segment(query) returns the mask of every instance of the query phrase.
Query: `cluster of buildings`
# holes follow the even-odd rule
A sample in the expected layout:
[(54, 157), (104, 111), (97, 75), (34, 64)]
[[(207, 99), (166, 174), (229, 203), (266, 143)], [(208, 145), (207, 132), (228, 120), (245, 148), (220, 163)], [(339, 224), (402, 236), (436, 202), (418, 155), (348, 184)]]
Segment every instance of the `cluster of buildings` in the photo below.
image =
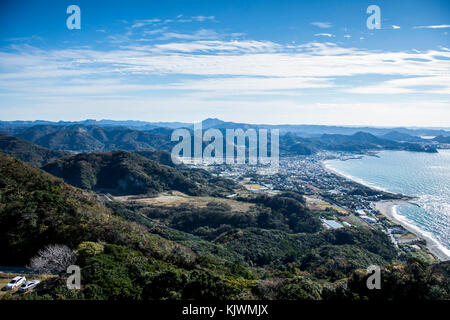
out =
[[(295, 191), (304, 194), (307, 204), (314, 209), (326, 210), (327, 215), (321, 218), (323, 229), (336, 229), (362, 225), (379, 229), (386, 233), (397, 247), (402, 244), (409, 244), (414, 245), (419, 239), (401, 226), (392, 223), (377, 211), (373, 203), (381, 200), (392, 199), (400, 195), (394, 195), (366, 187), (345, 178), (327, 169), (324, 162), (329, 159), (341, 158), (345, 160), (352, 156), (342, 153), (333, 153), (325, 152), (310, 156), (283, 157), (279, 159), (279, 167), (277, 173), (271, 174), (262, 166), (242, 164), (229, 165), (225, 164), (204, 166), (207, 170), (216, 175), (234, 180), (250, 192), (273, 194), (285, 191)], [(227, 196), (231, 198), (236, 197), (238, 193)], [(410, 249), (407, 245), (404, 250)]]

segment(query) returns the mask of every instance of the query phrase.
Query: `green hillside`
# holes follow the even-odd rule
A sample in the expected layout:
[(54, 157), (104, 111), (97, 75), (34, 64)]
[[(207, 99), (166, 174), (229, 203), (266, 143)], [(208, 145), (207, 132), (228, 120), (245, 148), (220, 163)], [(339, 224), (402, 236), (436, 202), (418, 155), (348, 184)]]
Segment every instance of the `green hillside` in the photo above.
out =
[(96, 196), (70, 186), (66, 184), (61, 180), (29, 166), (18, 160), (0, 154), (0, 253), (0, 265), (26, 264), (33, 255), (47, 244), (62, 243), (74, 248), (83, 241), (103, 241), (138, 248), (151, 255), (164, 256), (168, 255), (173, 248), (173, 244), (157, 236), (149, 234), (143, 227), (126, 221), (119, 217), (112, 215), (111, 211), (98, 201)]
[[(0, 129), (9, 134), (27, 140), (44, 147), (55, 150), (68, 150), (78, 152), (101, 152), (117, 150), (138, 151), (154, 151), (161, 150), (170, 151), (176, 143), (170, 140), (173, 129), (160, 127), (147, 130), (138, 130), (120, 126), (104, 127), (83, 124), (61, 125), (42, 125), (2, 127), (0, 123)], [(370, 128), (361, 128), (361, 131), (350, 130), (351, 134), (333, 134), (309, 135), (303, 136), (299, 133), (293, 133), (288, 130), (280, 135), (279, 143), (281, 155), (310, 155), (322, 150), (360, 152), (371, 150), (402, 150), (433, 153), (437, 152), (435, 147), (431, 141), (423, 140), (399, 133), (380, 137), (370, 133)], [(239, 129), (257, 128), (257, 126), (244, 124), (231, 124), (224, 127), (217, 127), (225, 138), (227, 128)], [(151, 157), (154, 155), (144, 153), (142, 155)], [(441, 142), (445, 141), (445, 137), (441, 137)], [(216, 122), (213, 118), (212, 124)]]
[(0, 133), (0, 152), (12, 156), (28, 163), (36, 167), (40, 167), (45, 164), (63, 157), (71, 155), (71, 153), (66, 151), (61, 151), (51, 150), (32, 143), (23, 139), (15, 137)]
[[(303, 206), (301, 196), (288, 193), (276, 197), (251, 199), (253, 206), (247, 213), (237, 214), (228, 207), (213, 202), (204, 208), (188, 207), (164, 207), (140, 206), (132, 201), (124, 203), (112, 202), (102, 203), (96, 195), (70, 186), (59, 179), (8, 156), (0, 155), (0, 265), (24, 265), (41, 249), (48, 244), (65, 244), (74, 251), (82, 273), (82, 290), (67, 290), (64, 275), (48, 278), (33, 292), (24, 295), (14, 292), (5, 294), (1, 299), (99, 299), (103, 300), (180, 299), (350, 299), (449, 299), (448, 263), (430, 265), (416, 259), (398, 262), (395, 250), (386, 235), (379, 231), (363, 228), (349, 228), (324, 231), (316, 228), (316, 213)], [(372, 264), (383, 266), (382, 290), (378, 292), (368, 291), (365, 286), (365, 268)]]
[(211, 194), (218, 194), (222, 192), (231, 192), (234, 183), (228, 181), (220, 183), (220, 179), (214, 179), (207, 171), (190, 170), (182, 171), (159, 163), (132, 152), (120, 151), (113, 152), (80, 154), (65, 158), (46, 165), (42, 169), (65, 180), (69, 184), (80, 188), (119, 195), (153, 194), (169, 190), (176, 190), (190, 195)]

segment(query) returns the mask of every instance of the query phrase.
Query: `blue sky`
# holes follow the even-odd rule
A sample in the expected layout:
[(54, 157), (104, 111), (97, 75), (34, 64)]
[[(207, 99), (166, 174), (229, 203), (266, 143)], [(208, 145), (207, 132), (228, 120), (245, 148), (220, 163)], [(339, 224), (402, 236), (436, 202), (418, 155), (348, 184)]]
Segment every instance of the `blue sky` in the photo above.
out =
[[(151, 121), (198, 121), (210, 116), (232, 121), (259, 123), (292, 123), (391, 126), (393, 125), (450, 127), (450, 42), (450, 1), (162, 1), (31, 1), (16, 0), (0, 2), (0, 120), (32, 120), (131, 119)], [(81, 30), (70, 30), (66, 27), (67, 7), (74, 4), (81, 8)], [(369, 30), (366, 26), (368, 5), (378, 5), (381, 10), (381, 29)]]

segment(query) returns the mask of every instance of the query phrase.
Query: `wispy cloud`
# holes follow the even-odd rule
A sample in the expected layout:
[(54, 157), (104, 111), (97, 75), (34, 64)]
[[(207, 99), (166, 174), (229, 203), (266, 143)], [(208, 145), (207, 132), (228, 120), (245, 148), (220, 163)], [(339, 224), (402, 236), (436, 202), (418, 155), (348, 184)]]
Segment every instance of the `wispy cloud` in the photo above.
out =
[[(282, 115), (276, 120), (289, 119), (289, 114), (311, 112), (311, 118), (301, 120), (311, 122), (318, 109), (328, 112), (338, 120), (339, 114), (350, 113), (360, 115), (359, 120), (364, 120), (369, 110), (385, 117), (390, 114), (387, 106), (409, 105), (408, 114), (423, 115), (420, 107), (432, 105), (442, 115), (433, 120), (437, 123), (448, 108), (448, 101), (432, 102), (435, 95), (450, 96), (450, 51), (445, 46), (435, 50), (381, 51), (346, 47), (330, 42), (314, 42), (285, 45), (270, 41), (245, 40), (239, 41), (222, 39), (221, 35), (212, 40), (195, 40), (195, 36), (218, 35), (213, 33), (170, 34), (161, 28), (148, 31), (167, 36), (168, 42), (146, 44), (119, 37), (118, 43), (107, 50), (99, 50), (91, 48), (41, 49), (25, 44), (16, 45), (0, 52), (0, 89), (3, 99), (7, 96), (31, 103), (39, 112), (57, 110), (56, 106), (63, 101), (77, 102), (87, 107), (83, 111), (87, 117), (94, 110), (103, 110), (105, 117), (112, 118), (111, 114), (123, 112), (123, 105), (132, 106), (130, 116), (148, 112), (153, 107), (173, 109), (175, 118), (179, 114), (181, 105), (194, 109), (210, 110), (214, 108), (238, 111), (246, 107), (253, 111), (275, 106)], [(355, 99), (387, 94), (407, 100), (385, 102), (377, 108), (375, 103), (356, 103)], [(345, 98), (345, 103), (329, 104), (329, 99), (335, 100), (336, 95)], [(416, 93), (420, 94), (429, 104), (416, 101), (417, 97), (407, 98)], [(307, 100), (312, 96), (324, 104), (318, 105)], [(52, 115), (57, 116), (57, 111), (53, 111)]]
[(206, 21), (211, 20), (209, 21), (215, 20), (215, 17), (213, 16), (204, 16), (198, 15), (200, 16), (195, 16), (191, 17), (192, 20), (200, 22)]
[(318, 26), (316, 27), (323, 28), (331, 28), (332, 26), (333, 25), (329, 22), (311, 22), (311, 25)]
[(401, 27), (396, 25), (392, 25), (392, 29), (400, 29)]
[(349, 77), (368, 74), (388, 75), (394, 77), (420, 76), (434, 78), (438, 82), (444, 80), (443, 75), (448, 73), (450, 62), (450, 52), (433, 50), (420, 53), (410, 52), (381, 52), (364, 50), (353, 48), (343, 48), (333, 43), (321, 43), (315, 42), (288, 47), (269, 41), (204, 41), (176, 42), (143, 46), (134, 44), (108, 51), (81, 49), (52, 50), (46, 51), (18, 45), (15, 52), (0, 52), (0, 66), (3, 71), (0, 75), (1, 84), (5, 85), (4, 80), (20, 79), (55, 78), (67, 76), (74, 77), (112, 75), (123, 76), (137, 74), (175, 74), (216, 76), (278, 77), (281, 84), (283, 78), (295, 79), (325, 77), (329, 80), (338, 77)]
[(450, 75), (435, 75), (433, 76), (404, 78), (385, 81), (376, 85), (356, 87), (355, 88), (345, 89), (344, 91), (351, 93), (364, 94), (394, 94), (417, 93), (442, 94), (450, 94)]
[(444, 24), (440, 25), (436, 25), (422, 26), (416, 26), (412, 28), (416, 29), (435, 29), (450, 28), (450, 25)]
[(137, 20), (132, 24), (131, 28), (139, 28), (144, 26), (153, 24), (161, 22), (161, 20), (159, 19), (148, 19), (144, 20)]
[(31, 35), (33, 36), (26, 37), (22, 37), (10, 38), (6, 39), (6, 41), (17, 42), (27, 42), (36, 40), (37, 41), (41, 41), (45, 40), (41, 37), (36, 35)]
[(328, 33), (320, 33), (313, 35), (316, 36), (322, 36), (331, 37), (335, 37), (335, 35)]
[(170, 18), (162, 19), (158, 18), (148, 19), (135, 20), (131, 26), (131, 29), (135, 29), (144, 27), (150, 25), (156, 26), (165, 25), (173, 23), (181, 23), (196, 22), (215, 21), (215, 17), (213, 16), (203, 16), (201, 15), (188, 18), (183, 17), (183, 15), (179, 14), (181, 15), (176, 16), (176, 18)]
[[(221, 54), (226, 53), (230, 54), (259, 53), (271, 53), (278, 52), (282, 46), (278, 44), (268, 41), (256, 41), (252, 40), (248, 41), (221, 41), (218, 40), (214, 41), (204, 41), (182, 42), (177, 42), (161, 44), (157, 44), (151, 47), (147, 47), (143, 50), (152, 51), (156, 53), (160, 52), (162, 54), (172, 52), (193, 53), (191, 54), (209, 52), (211, 54)], [(142, 48), (133, 48), (139, 50)]]
[(151, 30), (147, 30), (143, 31), (143, 34), (146, 35), (153, 35), (162, 33), (167, 31), (169, 29), (166, 27), (162, 27), (164, 28), (159, 28)]
[(218, 35), (214, 30), (203, 29), (201, 29), (191, 34), (178, 33), (172, 32), (167, 32), (163, 33), (161, 37), (157, 39), (159, 40), (166, 40), (175, 39), (192, 40), (211, 39), (215, 39), (219, 36)]
[(118, 34), (114, 35), (111, 35), (107, 37), (108, 41), (112, 43), (113, 44), (117, 44), (126, 43), (130, 41), (130, 39), (129, 35), (125, 34)]

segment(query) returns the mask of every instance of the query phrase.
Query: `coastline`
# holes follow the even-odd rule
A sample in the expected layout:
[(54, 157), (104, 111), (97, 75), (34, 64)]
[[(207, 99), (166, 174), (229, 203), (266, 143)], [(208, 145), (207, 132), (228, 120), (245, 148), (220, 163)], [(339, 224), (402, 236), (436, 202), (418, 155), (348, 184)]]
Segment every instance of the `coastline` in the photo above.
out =
[[(450, 260), (450, 258), (439, 246), (433, 238), (427, 235), (416, 227), (412, 226), (408, 223), (397, 218), (394, 214), (396, 207), (404, 203), (409, 202), (405, 199), (400, 199), (398, 200), (384, 200), (372, 202), (375, 206), (376, 211), (377, 210), (388, 219), (396, 224), (400, 225), (410, 232), (415, 235), (419, 238), (425, 241), (427, 248), (431, 254), (435, 256), (438, 260), (442, 261), (446, 261)], [(332, 168), (326, 165), (324, 161), (321, 162), (323, 168), (327, 171), (331, 173), (365, 186), (366, 187), (379, 191), (387, 192), (389, 191), (383, 189), (363, 182), (359, 179), (348, 175), (343, 174)]]
[(331, 167), (327, 166), (325, 162), (328, 160), (324, 160), (326, 161), (321, 161), (321, 164), (324, 170), (328, 171), (328, 172), (338, 176), (345, 179), (349, 180), (353, 182), (364, 186), (368, 188), (373, 189), (377, 191), (387, 192), (393, 194), (393, 193), (386, 190), (380, 187), (375, 186), (363, 181), (364, 180), (348, 175), (346, 175), (338, 171)]
[(374, 202), (376, 210), (377, 210), (387, 218), (391, 221), (402, 226), (407, 230), (426, 242), (426, 246), (429, 251), (436, 257), (441, 261), (446, 261), (450, 260), (448, 256), (436, 243), (436, 241), (429, 236), (417, 230), (417, 228), (411, 227), (411, 225), (395, 217), (395, 208), (400, 205), (407, 202), (403, 200), (381, 200), (383, 201)]

